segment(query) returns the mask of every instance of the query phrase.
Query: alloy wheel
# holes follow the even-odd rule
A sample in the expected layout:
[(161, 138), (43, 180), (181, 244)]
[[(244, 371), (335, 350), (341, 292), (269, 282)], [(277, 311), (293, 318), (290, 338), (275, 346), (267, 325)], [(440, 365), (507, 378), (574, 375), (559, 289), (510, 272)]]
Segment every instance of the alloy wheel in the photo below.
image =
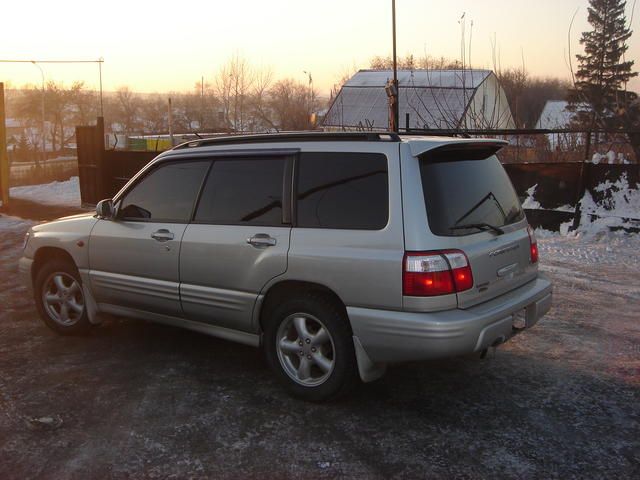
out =
[(297, 313), (287, 316), (280, 325), (276, 337), (276, 349), (281, 366), (290, 378), (300, 385), (311, 387), (323, 384), (330, 376), (333, 371), (335, 363), (335, 353), (334, 342), (330, 332), (321, 321), (314, 316), (306, 313)]
[(69, 326), (73, 325), (81, 318), (84, 311), (84, 299), (81, 286), (77, 280), (72, 276), (64, 272), (55, 272), (48, 276), (43, 285), (42, 292), (42, 300), (45, 312), (51, 320), (62, 326)]

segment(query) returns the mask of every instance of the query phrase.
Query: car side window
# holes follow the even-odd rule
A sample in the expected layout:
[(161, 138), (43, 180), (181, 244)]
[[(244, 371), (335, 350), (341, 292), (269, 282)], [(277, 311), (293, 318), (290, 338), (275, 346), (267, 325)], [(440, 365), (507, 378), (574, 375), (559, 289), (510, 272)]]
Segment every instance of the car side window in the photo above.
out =
[(279, 226), (283, 224), (282, 213), (282, 204), (285, 168), (285, 157), (265, 157), (263, 158), (239, 158), (215, 160), (204, 187), (198, 205), (194, 222), (201, 223), (223, 225), (248, 225)]
[(188, 223), (190, 220), (196, 198), (210, 164), (210, 161), (180, 161), (167, 164), (163, 164), (154, 169), (132, 188), (122, 199), (118, 211), (118, 218), (131, 221)]
[(296, 201), (297, 199), (297, 227), (307, 228), (381, 230), (388, 224), (389, 205), (387, 157), (383, 154), (365, 153), (341, 153), (337, 152), (323, 153), (301, 153), (298, 165)]

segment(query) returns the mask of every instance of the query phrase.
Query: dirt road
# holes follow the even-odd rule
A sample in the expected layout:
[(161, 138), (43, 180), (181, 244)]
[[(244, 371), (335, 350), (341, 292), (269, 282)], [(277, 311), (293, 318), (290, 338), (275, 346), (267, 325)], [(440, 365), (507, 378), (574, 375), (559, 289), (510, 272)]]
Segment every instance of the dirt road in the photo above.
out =
[(555, 307), (539, 325), (482, 360), (473, 357), (392, 367), (381, 381), (361, 386), (349, 399), (326, 405), (311, 405), (288, 398), (276, 383), (257, 350), (177, 329), (142, 322), (119, 320), (102, 325), (86, 338), (61, 338), (44, 328), (24, 287), (17, 282), (17, 262), (26, 225), (18, 222), (0, 230), (0, 479), (47, 478), (333, 478), (340, 476), (363, 478), (585, 478), (640, 478), (640, 273), (636, 242), (600, 240), (593, 244), (560, 239), (540, 240), (543, 267), (555, 282)]

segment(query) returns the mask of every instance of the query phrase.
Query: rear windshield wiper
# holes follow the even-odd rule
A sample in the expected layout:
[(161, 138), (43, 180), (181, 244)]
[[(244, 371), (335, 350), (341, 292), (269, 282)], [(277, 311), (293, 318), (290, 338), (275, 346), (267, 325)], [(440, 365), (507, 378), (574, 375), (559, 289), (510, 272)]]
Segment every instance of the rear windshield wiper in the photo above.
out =
[(488, 223), (475, 223), (471, 224), (467, 224), (450, 227), (450, 230), (456, 230), (473, 228), (484, 231), (490, 230), (500, 235), (505, 233), (503, 229), (499, 227), (492, 225)]

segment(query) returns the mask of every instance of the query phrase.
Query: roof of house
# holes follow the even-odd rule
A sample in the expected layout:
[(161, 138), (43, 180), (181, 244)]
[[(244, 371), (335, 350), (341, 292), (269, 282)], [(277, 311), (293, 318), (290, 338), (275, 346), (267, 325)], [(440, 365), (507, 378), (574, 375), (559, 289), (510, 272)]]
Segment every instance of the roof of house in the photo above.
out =
[[(399, 119), (401, 126), (405, 127), (406, 115), (409, 115), (410, 128), (452, 129), (457, 128), (467, 112), (473, 98), (480, 87), (493, 73), (488, 70), (398, 70), (398, 83)], [(388, 98), (384, 87), (393, 76), (392, 70), (361, 70), (345, 83), (326, 115), (323, 124), (327, 126), (337, 126), (362, 127), (366, 129), (387, 127), (389, 116)]]
[[(465, 88), (474, 89), (484, 82), (492, 72), (488, 70), (398, 70), (397, 74), (399, 87), (424, 88)], [(344, 84), (344, 87), (384, 87), (389, 80), (393, 78), (393, 72), (390, 70), (360, 70)]]
[(6, 128), (21, 128), (22, 126), (20, 122), (16, 119), (12, 118), (6, 118), (5, 120), (5, 124)]
[[(536, 125), (536, 129), (559, 129), (568, 128), (576, 115), (576, 111), (569, 111), (568, 108), (569, 102), (562, 100), (549, 100), (546, 103)], [(590, 107), (586, 104), (578, 104), (576, 110), (581, 111), (589, 111)]]

